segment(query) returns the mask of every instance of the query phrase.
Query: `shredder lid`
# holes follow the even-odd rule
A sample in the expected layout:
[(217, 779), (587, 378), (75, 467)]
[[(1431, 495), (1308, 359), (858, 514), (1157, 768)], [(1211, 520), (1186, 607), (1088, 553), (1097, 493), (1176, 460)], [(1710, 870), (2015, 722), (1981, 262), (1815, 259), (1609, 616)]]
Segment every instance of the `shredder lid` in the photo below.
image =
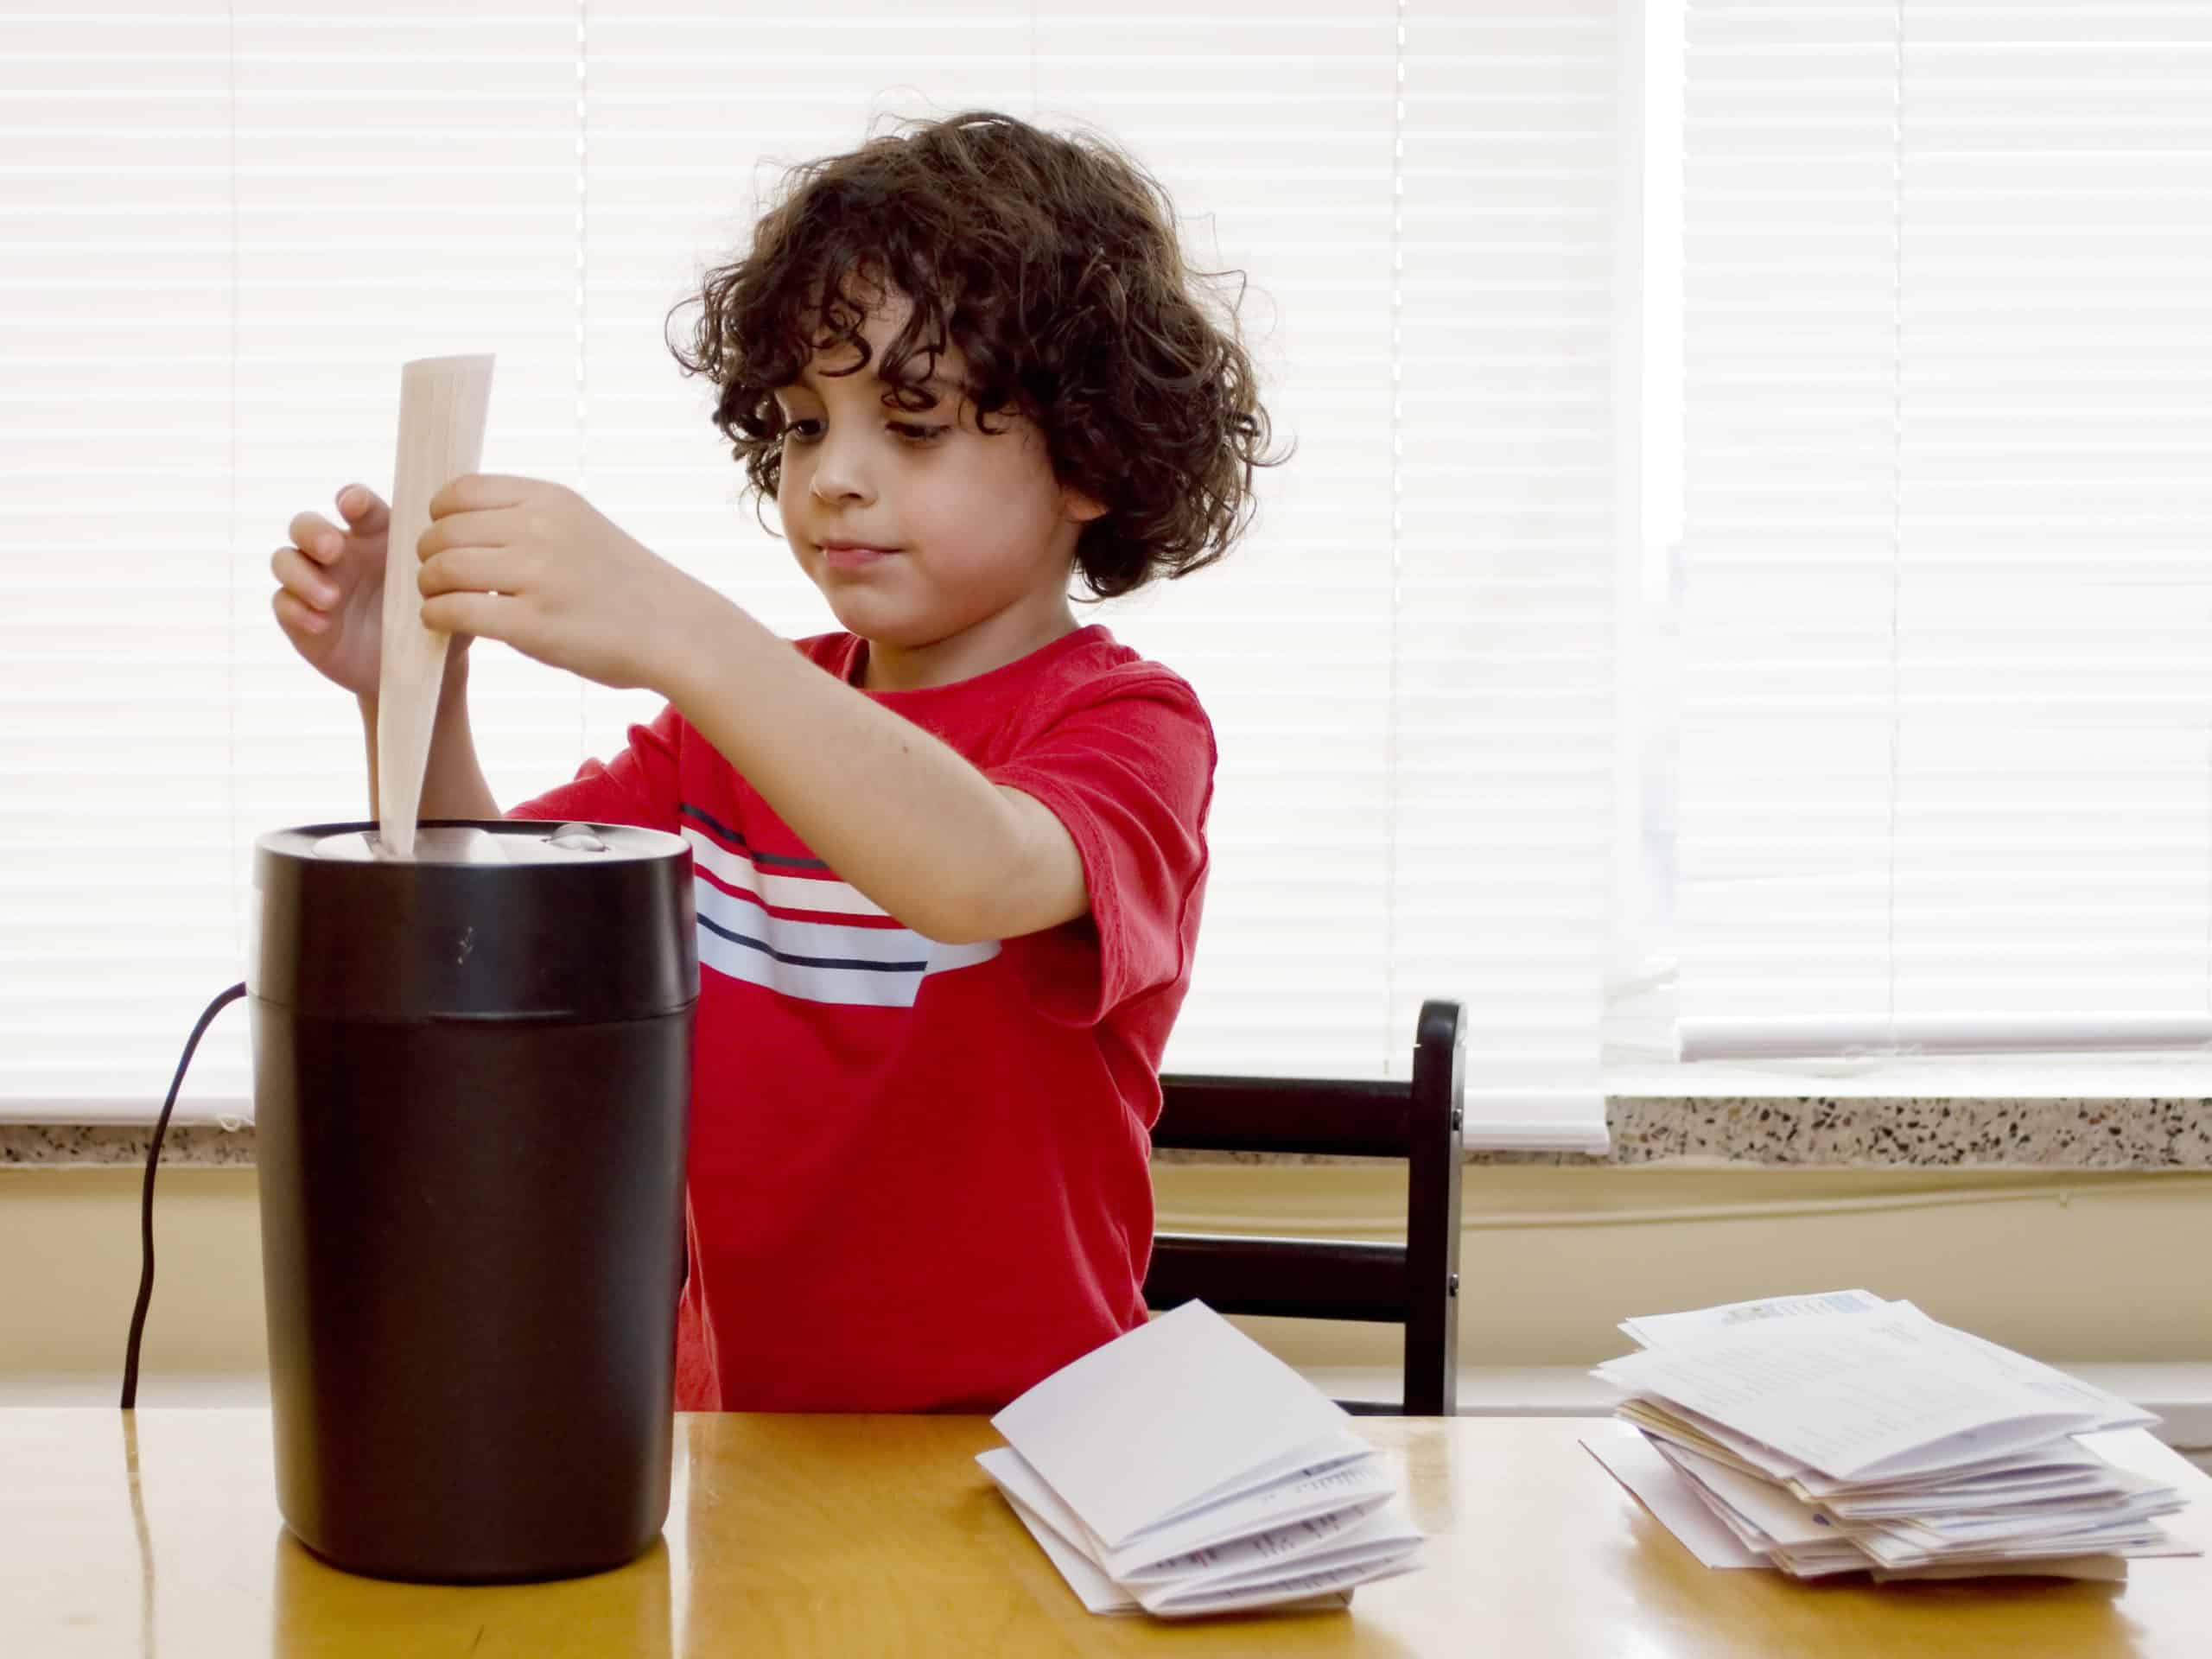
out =
[(256, 839), (247, 987), (255, 1001), (335, 1019), (409, 1021), (478, 1019), (580, 1023), (655, 1017), (690, 1007), (698, 993), (691, 847), (677, 836), (624, 824), (504, 820), (434, 821), (419, 828), (410, 857), (388, 855), (372, 823), (327, 823), (270, 831)]
[[(653, 832), (625, 831), (626, 828), (574, 822), (561, 823), (516, 821), (513, 827), (493, 831), (476, 825), (442, 824), (417, 829), (411, 856), (413, 861), (447, 864), (503, 864), (601, 861), (608, 857), (665, 855), (664, 838)], [(378, 829), (341, 830), (314, 840), (311, 849), (314, 857), (358, 862), (406, 862), (386, 852)], [(652, 837), (643, 847), (635, 844), (640, 836)]]

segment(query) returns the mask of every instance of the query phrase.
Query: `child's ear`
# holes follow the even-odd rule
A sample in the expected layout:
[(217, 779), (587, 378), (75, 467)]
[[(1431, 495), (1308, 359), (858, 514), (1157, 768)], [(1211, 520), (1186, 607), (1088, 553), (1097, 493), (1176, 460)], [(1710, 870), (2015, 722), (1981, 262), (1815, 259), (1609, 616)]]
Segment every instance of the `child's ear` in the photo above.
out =
[(1064, 486), (1062, 493), (1062, 510), (1064, 517), (1072, 522), (1088, 523), (1102, 517), (1108, 512), (1108, 508), (1088, 495), (1071, 486)]

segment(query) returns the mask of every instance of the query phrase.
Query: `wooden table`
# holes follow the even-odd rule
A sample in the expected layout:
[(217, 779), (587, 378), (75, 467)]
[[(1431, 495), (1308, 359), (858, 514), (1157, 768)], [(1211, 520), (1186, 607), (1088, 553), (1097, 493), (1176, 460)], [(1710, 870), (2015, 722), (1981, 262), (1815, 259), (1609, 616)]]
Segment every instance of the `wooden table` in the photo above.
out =
[[(701, 1415), (679, 1418), (672, 1510), (662, 1541), (631, 1567), (581, 1580), (486, 1589), (409, 1586), (357, 1578), (321, 1564), (283, 1532), (273, 1497), (270, 1426), (266, 1410), (0, 1410), (0, 1654), (13, 1659), (294, 1656), (1049, 1656), (1075, 1654), (1582, 1656), (1635, 1659), (2001, 1654), (2011, 1659), (2212, 1655), (2212, 1557), (2138, 1560), (2126, 1586), (2019, 1581), (1911, 1586), (1801, 1585), (1765, 1571), (1712, 1571), (1699, 1565), (1577, 1442), (1611, 1425), (1588, 1419), (1356, 1420), (1389, 1459), (1430, 1542), (1425, 1571), (1358, 1591), (1350, 1611), (1178, 1624), (1086, 1614), (971, 1460), (998, 1438), (982, 1418)], [(2169, 1524), (2199, 1544), (2212, 1543), (2212, 1479), (2155, 1445), (2148, 1454), (2190, 1491), (2194, 1507)]]

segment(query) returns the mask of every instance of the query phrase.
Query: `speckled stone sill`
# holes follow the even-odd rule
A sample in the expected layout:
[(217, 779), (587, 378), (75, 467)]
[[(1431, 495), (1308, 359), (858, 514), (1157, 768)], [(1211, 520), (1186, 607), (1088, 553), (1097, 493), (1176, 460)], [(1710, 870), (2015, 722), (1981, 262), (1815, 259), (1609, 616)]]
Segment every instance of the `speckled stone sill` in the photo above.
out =
[[(1697, 1162), (1779, 1166), (1841, 1166), (2120, 1169), (2212, 1169), (2212, 1102), (2196, 1099), (1963, 1100), (1615, 1096), (1608, 1103), (1612, 1146), (1609, 1155), (1470, 1150), (1469, 1163), (1575, 1166)], [(0, 1166), (143, 1165), (151, 1130), (143, 1126), (0, 1125)], [(163, 1141), (162, 1164), (178, 1167), (251, 1166), (254, 1161), (253, 1130), (188, 1126), (172, 1128)], [(1269, 1154), (1162, 1152), (1160, 1163), (1332, 1162), (1343, 1160)]]

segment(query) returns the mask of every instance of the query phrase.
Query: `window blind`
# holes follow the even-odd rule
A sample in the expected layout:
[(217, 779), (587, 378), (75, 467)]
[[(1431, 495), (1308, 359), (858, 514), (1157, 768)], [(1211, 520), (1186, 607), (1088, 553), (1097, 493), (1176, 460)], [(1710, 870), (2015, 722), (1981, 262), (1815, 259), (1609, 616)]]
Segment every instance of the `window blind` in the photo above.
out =
[(1680, 760), (1681, 1030), (1685, 1056), (2197, 1045), (2212, 1036), (2212, 233), (2211, 11), (2191, 6), (1904, 0), (1816, 4), (1690, 3), (1687, 45), (1683, 705)]
[[(359, 18), (334, 6), (33, 13), (1, 20), (7, 350), (17, 369), (0, 397), (13, 489), (0, 512), (10, 784), (0, 1113), (51, 1121), (149, 1118), (198, 1007), (242, 972), (251, 838), (269, 828), (363, 814), (362, 741), (352, 702), (296, 660), (268, 613), (268, 560), (290, 515), (357, 478), (388, 492), (401, 360), (450, 351), (498, 353), (483, 466), (571, 483), (634, 536), (789, 635), (835, 626), (817, 595), (739, 498), (740, 476), (662, 340), (668, 308), (742, 241), (786, 164), (851, 146), (897, 118), (982, 106), (1110, 134), (1169, 188), (1194, 264), (1249, 276), (1243, 315), (1272, 416), (1296, 458), (1259, 476), (1255, 528), (1224, 564), (1094, 613), (1197, 685), (1221, 742), (1208, 905), (1193, 989), (1166, 1060), (1171, 1069), (1403, 1077), (1423, 997), (1468, 1001), (1470, 1138), (1549, 1146), (1603, 1141), (1595, 1048), (1609, 855), (1615, 29), (1611, 0), (1418, 7), (1350, 0), (1201, 15), (1153, 0), (1103, 14), (1059, 4), (977, 3), (929, 16), (850, 0), (794, 11), (510, 2), (452, 14)], [(471, 681), (480, 752), (497, 798), (511, 802), (615, 749), (656, 701), (589, 686), (480, 643)], [(201, 1119), (250, 1113), (244, 1019), (205, 1042), (179, 1111)]]

